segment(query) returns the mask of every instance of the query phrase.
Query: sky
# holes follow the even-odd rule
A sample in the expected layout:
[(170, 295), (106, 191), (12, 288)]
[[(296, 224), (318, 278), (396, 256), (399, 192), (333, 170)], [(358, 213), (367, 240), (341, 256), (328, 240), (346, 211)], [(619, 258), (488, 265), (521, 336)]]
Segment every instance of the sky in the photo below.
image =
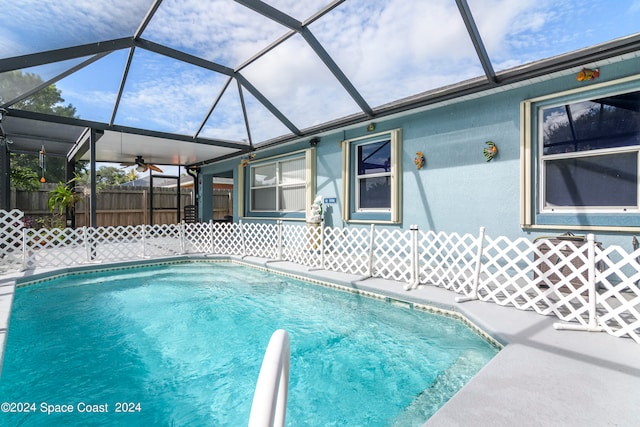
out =
[[(454, 0), (346, 0), (308, 28), (371, 108), (484, 74)], [(243, 67), (246, 61), (290, 30), (231, 0), (164, 0), (141, 37), (237, 70), (300, 130), (361, 111), (359, 107), (301, 36), (294, 35), (267, 54)], [(247, 134), (236, 81), (226, 86), (228, 76), (179, 62), (138, 48), (135, 53), (115, 123), (123, 125), (194, 136), (218, 96), (219, 101), (199, 136), (226, 140), (259, 142), (290, 133), (289, 129), (271, 114), (249, 93), (243, 90), (250, 130)], [(593, 0), (589, 2), (568, 0), (467, 0), (494, 69), (498, 71), (640, 32), (640, 0)], [(131, 36), (152, 4), (152, 0), (0, 0), (0, 58)], [(56, 82), (66, 103), (74, 104), (81, 118), (109, 122), (129, 51), (113, 52), (85, 68)], [(326, 0), (271, 0), (266, 3), (303, 22), (330, 3)], [(23, 70), (40, 74), (47, 80), (84, 59)]]

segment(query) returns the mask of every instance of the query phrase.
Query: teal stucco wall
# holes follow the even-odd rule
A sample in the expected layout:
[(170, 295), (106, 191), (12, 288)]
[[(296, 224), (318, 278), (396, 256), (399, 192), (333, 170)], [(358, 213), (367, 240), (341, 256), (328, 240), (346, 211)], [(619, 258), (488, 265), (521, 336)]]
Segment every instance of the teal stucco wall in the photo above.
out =
[[(439, 106), (393, 118), (374, 120), (377, 132), (398, 128), (402, 128), (402, 213), (402, 224), (387, 226), (407, 228), (414, 224), (425, 230), (477, 234), (482, 225), (489, 236), (503, 235), (513, 239), (520, 237), (534, 238), (538, 236), (561, 234), (560, 230), (523, 230), (520, 225), (520, 138), (520, 102), (527, 99), (633, 75), (640, 69), (640, 57), (628, 60), (600, 66), (600, 78), (593, 82), (578, 82), (574, 74), (555, 78), (544, 78), (497, 93)], [(341, 153), (340, 141), (366, 135), (368, 121), (359, 126), (340, 130), (328, 135), (322, 135), (317, 148), (317, 193), (326, 198), (336, 198), (337, 203), (326, 205), (325, 223), (334, 227), (351, 227), (364, 225), (344, 223), (341, 217), (342, 199)], [(622, 229), (618, 231), (594, 232), (601, 242), (618, 244), (630, 250), (632, 234)], [(232, 169), (237, 183), (238, 158), (204, 166), (201, 171), (205, 176)], [(300, 142), (269, 150), (258, 150), (256, 158), (263, 158), (308, 147), (309, 137)], [(488, 163), (483, 154), (486, 141), (492, 141), (499, 147), (499, 154)], [(426, 164), (422, 170), (417, 169), (413, 161), (418, 150), (425, 154)], [(237, 217), (237, 188), (234, 189), (234, 217)], [(575, 229), (574, 234), (585, 234)]]

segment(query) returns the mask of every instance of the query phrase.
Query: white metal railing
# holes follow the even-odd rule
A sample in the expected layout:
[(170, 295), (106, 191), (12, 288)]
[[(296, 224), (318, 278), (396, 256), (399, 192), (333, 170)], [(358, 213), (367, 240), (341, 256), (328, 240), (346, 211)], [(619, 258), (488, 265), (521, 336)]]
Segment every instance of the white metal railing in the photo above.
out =
[(321, 269), (352, 274), (360, 278), (375, 277), (405, 282), (407, 290), (426, 285), (442, 287), (458, 294), (460, 302), (475, 299), (554, 316), (583, 330), (602, 330), (615, 336), (628, 336), (640, 344), (640, 248), (630, 253), (619, 246), (600, 247), (590, 235), (588, 242), (562, 241), (535, 242), (525, 238), (512, 240), (502, 236), (491, 238), (481, 229), (478, 235), (423, 231), (414, 226), (407, 230), (370, 226), (341, 228), (271, 221), (246, 223), (204, 223), (143, 226), (37, 230), (22, 227), (22, 213), (0, 211), (0, 273), (42, 267), (55, 267), (190, 254), (208, 254), (258, 257), (269, 260), (294, 262), (312, 269)]
[(248, 426), (253, 427), (283, 427), (285, 422), (290, 364), (290, 342), (288, 333), (282, 329), (278, 329), (272, 334), (263, 359), (254, 394)]

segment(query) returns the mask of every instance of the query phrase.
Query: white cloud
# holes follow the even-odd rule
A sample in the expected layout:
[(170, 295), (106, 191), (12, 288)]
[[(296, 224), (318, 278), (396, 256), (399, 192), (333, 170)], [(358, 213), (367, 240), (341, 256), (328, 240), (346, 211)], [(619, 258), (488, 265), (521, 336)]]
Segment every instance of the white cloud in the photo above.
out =
[[(483, 71), (454, 0), (411, 1), (407, 0), (347, 0), (309, 28), (372, 107), (407, 96), (482, 75)], [(467, 0), (495, 69), (500, 70), (585, 45), (606, 40), (613, 26), (636, 30), (634, 15), (640, 12), (640, 0), (625, 3), (596, 0), (587, 5), (571, 0)], [(0, 28), (0, 57), (133, 35), (153, 0), (78, 0), (72, 1), (22, 0), (3, 4), (3, 15), (9, 17)], [(287, 32), (286, 28), (233, 1), (225, 0), (164, 0), (143, 37), (231, 67), (237, 66)], [(119, 114), (127, 123), (170, 131), (194, 133), (227, 77), (168, 59), (141, 57), (138, 48)], [(301, 36), (295, 36), (241, 72), (299, 127), (309, 126), (355, 112), (359, 109)], [(237, 110), (232, 113), (217, 110), (206, 132), (211, 138), (223, 134), (239, 137), (245, 134), (239, 102), (236, 98), (223, 106)], [(330, 0), (265, 0), (269, 4), (302, 21), (326, 5)], [(288, 132), (248, 96), (247, 102), (258, 114), (250, 118), (254, 139), (258, 141), (276, 131)], [(67, 95), (89, 105), (106, 104), (113, 92), (89, 88), (83, 92), (74, 87)], [(603, 10), (618, 14), (625, 9), (626, 27), (599, 18)], [(117, 68), (112, 72), (119, 76), (123, 69)], [(29, 36), (22, 33), (24, 28), (30, 29)], [(235, 82), (229, 90), (237, 93)]]
[(213, 61), (233, 68), (286, 32), (285, 28), (233, 1), (216, 0), (205, 2), (198, 0), (164, 1), (143, 36), (157, 42), (165, 43), (175, 48), (199, 55)]
[(2, 14), (5, 18), (0, 29), (0, 39), (14, 40), (0, 47), (0, 56), (12, 56), (105, 40), (132, 35), (150, 6), (151, 0), (141, 1), (119, 0), (85, 0), (63, 1), (22, 0), (2, 2)]

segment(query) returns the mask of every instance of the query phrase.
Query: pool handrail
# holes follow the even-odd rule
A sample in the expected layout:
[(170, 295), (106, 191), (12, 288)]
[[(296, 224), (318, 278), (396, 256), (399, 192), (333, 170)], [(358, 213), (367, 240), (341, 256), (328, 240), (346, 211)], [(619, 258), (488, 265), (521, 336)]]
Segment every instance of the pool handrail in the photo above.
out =
[(284, 426), (287, 400), (290, 363), (290, 342), (288, 333), (283, 329), (278, 329), (272, 334), (263, 359), (254, 394), (248, 426), (253, 427), (265, 427)]

